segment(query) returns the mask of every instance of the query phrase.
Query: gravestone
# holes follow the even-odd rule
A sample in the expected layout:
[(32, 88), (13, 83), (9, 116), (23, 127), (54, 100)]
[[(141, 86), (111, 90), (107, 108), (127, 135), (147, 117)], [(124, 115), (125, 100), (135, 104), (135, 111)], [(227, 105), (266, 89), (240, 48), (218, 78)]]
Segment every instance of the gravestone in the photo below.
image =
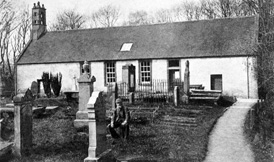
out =
[(76, 119), (74, 122), (74, 127), (79, 128), (87, 127), (88, 125), (88, 113), (87, 108), (86, 106), (91, 95), (93, 91), (93, 84), (96, 80), (94, 76), (90, 77), (92, 76), (87, 72), (91, 70), (89, 70), (89, 66), (87, 61), (85, 61), (83, 65), (84, 72), (80, 77), (78, 81), (79, 85), (79, 99), (78, 110), (76, 114)]
[(174, 105), (177, 106), (178, 106), (179, 102), (179, 88), (180, 87), (176, 86), (174, 88)]
[(185, 64), (186, 65), (185, 69), (184, 78), (184, 93), (182, 99), (183, 103), (188, 104), (189, 102), (189, 95), (190, 79), (189, 65), (189, 61), (187, 60)]
[(87, 106), (88, 111), (89, 133), (89, 140), (88, 157), (83, 161), (86, 162), (93, 162), (104, 161), (107, 159), (103, 159), (110, 153), (111, 150), (106, 147), (107, 146), (106, 131), (106, 122), (105, 118), (106, 114), (106, 109), (104, 100), (102, 94), (102, 92), (95, 91), (89, 99)]
[(29, 155), (32, 145), (32, 110), (34, 98), (30, 89), (28, 89), (25, 94), (26, 95), (20, 94), (16, 95), (13, 100), (15, 105), (14, 110), (14, 136), (15, 134), (14, 141), (14, 151), (17, 156)]
[(35, 81), (33, 81), (31, 85), (31, 90), (32, 94), (36, 97), (38, 94), (38, 83)]

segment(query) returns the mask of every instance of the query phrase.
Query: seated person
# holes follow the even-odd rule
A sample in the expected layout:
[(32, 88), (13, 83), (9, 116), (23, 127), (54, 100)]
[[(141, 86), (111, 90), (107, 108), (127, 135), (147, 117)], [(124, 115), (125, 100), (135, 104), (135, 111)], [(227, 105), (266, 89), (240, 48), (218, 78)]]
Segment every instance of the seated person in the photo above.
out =
[[(129, 113), (127, 108), (123, 106), (122, 100), (119, 98), (117, 99), (116, 100), (116, 107), (113, 113), (111, 118), (111, 122), (108, 126), (109, 132), (110, 130), (111, 135), (114, 139), (118, 139), (122, 137), (122, 138), (127, 139), (129, 134)], [(120, 132), (118, 135), (116, 131), (115, 132), (115, 128), (119, 128)]]

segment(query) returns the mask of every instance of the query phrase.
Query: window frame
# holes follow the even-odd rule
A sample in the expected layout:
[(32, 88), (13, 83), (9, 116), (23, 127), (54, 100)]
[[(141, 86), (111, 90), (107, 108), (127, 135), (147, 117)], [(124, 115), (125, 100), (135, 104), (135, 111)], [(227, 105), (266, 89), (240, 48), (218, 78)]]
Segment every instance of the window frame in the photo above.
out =
[[(152, 81), (152, 61), (150, 60), (139, 60), (139, 84), (142, 85), (151, 85)], [(149, 73), (149, 75), (150, 81), (142, 81), (143, 77), (142, 78), (142, 73)], [(142, 72), (142, 67), (143, 65), (141, 64), (145, 62), (150, 64), (148, 65), (150, 66), (146, 65), (144, 66), (147, 66), (143, 68), (145, 68), (149, 67), (149, 70), (150, 71), (146, 71)], [(147, 77), (146, 75), (145, 77)]]
[[(106, 86), (109, 85), (116, 83), (117, 79), (116, 68), (116, 62), (114, 61), (108, 61), (104, 62), (104, 78), (105, 82), (104, 80)], [(114, 72), (112, 71), (108, 71), (108, 67), (107, 66), (111, 64), (113, 64), (113, 67), (110, 68), (114, 68)], [(108, 78), (108, 74), (114, 74), (114, 78), (113, 76), (110, 78)], [(114, 81), (112, 82), (108, 82), (108, 79), (114, 79)]]

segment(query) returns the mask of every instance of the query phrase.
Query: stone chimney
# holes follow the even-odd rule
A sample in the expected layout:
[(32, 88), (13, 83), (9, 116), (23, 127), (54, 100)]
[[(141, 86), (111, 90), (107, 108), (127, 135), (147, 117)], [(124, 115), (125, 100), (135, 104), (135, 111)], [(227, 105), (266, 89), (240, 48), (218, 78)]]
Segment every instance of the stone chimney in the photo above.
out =
[(32, 39), (34, 40), (38, 40), (46, 31), (46, 10), (43, 4), (40, 7), (40, 3), (39, 1), (36, 5), (34, 2), (34, 5), (32, 9)]

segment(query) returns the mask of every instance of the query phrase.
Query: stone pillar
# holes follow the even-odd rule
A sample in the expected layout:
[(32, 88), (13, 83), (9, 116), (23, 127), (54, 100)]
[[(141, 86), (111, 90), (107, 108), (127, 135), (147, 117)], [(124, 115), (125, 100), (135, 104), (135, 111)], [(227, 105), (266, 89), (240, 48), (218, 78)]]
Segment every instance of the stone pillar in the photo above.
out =
[(93, 91), (93, 84), (96, 80), (94, 76), (90, 77), (92, 76), (88, 73), (89, 67), (89, 66), (87, 62), (86, 60), (83, 66), (84, 72), (80, 77), (78, 80), (79, 86), (79, 98), (78, 111), (76, 114), (76, 120), (74, 121), (74, 125), (76, 128), (80, 128), (87, 127), (88, 125), (88, 114), (87, 109), (86, 107), (89, 99)]
[(184, 76), (184, 93), (182, 99), (183, 103), (188, 104), (189, 102), (189, 95), (190, 79), (189, 65), (189, 61), (187, 60), (185, 64), (186, 64)]
[(179, 102), (178, 104), (179, 100), (179, 90), (178, 86), (175, 86), (174, 89), (174, 105), (177, 106), (178, 106)]
[(86, 162), (94, 162), (103, 161), (104, 156), (108, 154), (112, 150), (108, 149), (107, 151), (106, 134), (106, 123), (105, 119), (106, 113), (106, 109), (102, 95), (102, 92), (95, 91), (90, 98), (87, 105), (88, 112), (89, 126), (89, 140), (88, 157), (83, 161)]
[(115, 85), (115, 86), (112, 90), (112, 109), (115, 109), (116, 107), (116, 100), (118, 97), (118, 86), (116, 82)]
[(14, 102), (14, 135), (15, 133), (14, 142), (14, 150), (16, 155), (19, 156), (29, 155), (32, 145), (32, 112), (33, 102), (34, 98), (30, 90), (28, 89), (25, 94), (25, 97), (21, 94), (16, 95), (13, 100)]

